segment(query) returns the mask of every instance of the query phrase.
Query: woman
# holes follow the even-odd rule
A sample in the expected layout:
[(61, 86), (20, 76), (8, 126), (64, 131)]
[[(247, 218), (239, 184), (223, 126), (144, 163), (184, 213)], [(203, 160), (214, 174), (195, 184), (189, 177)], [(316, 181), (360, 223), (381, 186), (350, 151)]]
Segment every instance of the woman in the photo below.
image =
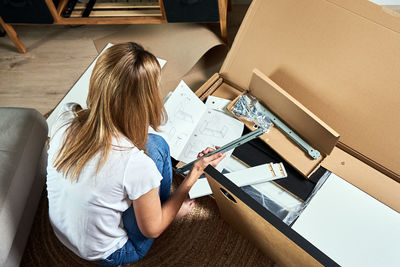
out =
[[(161, 136), (148, 134), (149, 125), (157, 130), (163, 120), (164, 114), (163, 105), (159, 95), (160, 67), (155, 57), (135, 43), (116, 44), (105, 51), (98, 59), (91, 76), (86, 110), (75, 104), (67, 104), (55, 124), (55, 132), (50, 141), (47, 183), (50, 221), (57, 237), (65, 246), (84, 259), (94, 261), (100, 265), (121, 265), (137, 261), (147, 253), (154, 239), (158, 237), (174, 219), (181, 217), (190, 212), (194, 202), (187, 200), (187, 193), (209, 163), (215, 167), (225, 156), (220, 153), (204, 158), (195, 163), (191, 171), (170, 198), (172, 171), (168, 145)], [(209, 153), (213, 149), (207, 148), (198, 155)]]

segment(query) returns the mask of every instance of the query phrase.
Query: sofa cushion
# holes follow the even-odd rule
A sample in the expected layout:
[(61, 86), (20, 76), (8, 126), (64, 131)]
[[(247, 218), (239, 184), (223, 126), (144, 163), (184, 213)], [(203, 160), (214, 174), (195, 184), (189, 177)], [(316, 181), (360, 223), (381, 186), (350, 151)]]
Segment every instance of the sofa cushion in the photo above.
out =
[(19, 224), (35, 178), (43, 147), (47, 137), (47, 126), (46, 122), (41, 114), (35, 110), (22, 108), (0, 108), (0, 235), (2, 238), (0, 246), (0, 265), (5, 262), (12, 246), (17, 230)]

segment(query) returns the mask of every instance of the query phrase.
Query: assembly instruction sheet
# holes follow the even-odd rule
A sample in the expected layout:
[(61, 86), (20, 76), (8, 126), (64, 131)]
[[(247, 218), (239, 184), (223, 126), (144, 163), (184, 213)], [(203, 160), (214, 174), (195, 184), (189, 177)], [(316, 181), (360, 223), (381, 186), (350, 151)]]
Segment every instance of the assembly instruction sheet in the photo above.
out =
[(160, 132), (156, 133), (164, 137), (170, 147), (171, 155), (174, 159), (187, 163), (196, 159), (198, 153), (208, 147), (222, 146), (238, 138), (242, 135), (244, 124), (238, 120), (220, 111), (208, 108), (193, 92), (182, 80), (173, 93), (169, 96), (164, 105), (166, 111), (168, 115), (168, 121), (160, 127)]

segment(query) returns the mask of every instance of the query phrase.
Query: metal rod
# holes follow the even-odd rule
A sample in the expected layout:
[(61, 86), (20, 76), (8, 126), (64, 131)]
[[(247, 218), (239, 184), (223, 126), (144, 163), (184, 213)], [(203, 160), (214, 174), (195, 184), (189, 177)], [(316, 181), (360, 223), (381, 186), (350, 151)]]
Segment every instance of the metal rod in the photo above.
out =
[(182, 167), (178, 168), (176, 172), (179, 174), (182, 174), (192, 168), (193, 164), (202, 158), (210, 156), (216, 153), (224, 153), (233, 149), (254, 139), (258, 137), (264, 133), (263, 129), (259, 128), (258, 129), (247, 134), (215, 150), (189, 163), (182, 166)]

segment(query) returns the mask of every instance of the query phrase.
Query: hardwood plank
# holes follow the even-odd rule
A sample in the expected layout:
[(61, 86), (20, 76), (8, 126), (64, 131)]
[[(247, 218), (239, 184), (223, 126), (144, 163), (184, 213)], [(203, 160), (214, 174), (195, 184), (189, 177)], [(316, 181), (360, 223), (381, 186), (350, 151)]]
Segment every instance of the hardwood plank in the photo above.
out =
[(165, 9), (164, 5), (163, 0), (158, 0), (161, 12), (162, 12), (162, 17), (165, 22), (167, 20), (166, 15)]
[(224, 42), (227, 43), (228, 39), (227, 28), (227, 1), (229, 0), (218, 0), (219, 15), (220, 19), (219, 24), (220, 22), (220, 27), (221, 37)]
[[(90, 13), (89, 18), (104, 17), (141, 17), (146, 16), (161, 17), (162, 15), (160, 10), (119, 10), (107, 11), (109, 10), (102, 11), (94, 10)], [(83, 10), (74, 11), (71, 14), (71, 18), (78, 18), (82, 17), (83, 11)]]
[(162, 19), (162, 17), (154, 17), (149, 16), (145, 17), (112, 17), (90, 18), (63, 18), (58, 21), (57, 24), (62, 25), (80, 25), (84, 24), (91, 25), (97, 25), (120, 24), (156, 24), (165, 23), (167, 22)]
[[(58, 21), (60, 17), (60, 13), (57, 11), (57, 7), (55, 6), (53, 1), (51, 0), (45, 0), (45, 2), (54, 20), (54, 22)], [(66, 4), (68, 0), (60, 0), (59, 6), (63, 6), (62, 5), (65, 1), (65, 5)]]
[(69, 1), (70, 0), (60, 0), (60, 1), (57, 7), (57, 12), (59, 16), (61, 16), (63, 11), (64, 11), (65, 8)]
[[(129, 9), (127, 8), (134, 9), (159, 9), (160, 5), (156, 2), (114, 2), (110, 3), (97, 3), (94, 5), (94, 9)], [(78, 10), (87, 8), (85, 3), (77, 3), (74, 10)]]
[(13, 27), (9, 24), (5, 23), (1, 17), (0, 18), (0, 24), (14, 44), (19, 52), (22, 53), (26, 53), (26, 49), (22, 41), (21, 41)]

